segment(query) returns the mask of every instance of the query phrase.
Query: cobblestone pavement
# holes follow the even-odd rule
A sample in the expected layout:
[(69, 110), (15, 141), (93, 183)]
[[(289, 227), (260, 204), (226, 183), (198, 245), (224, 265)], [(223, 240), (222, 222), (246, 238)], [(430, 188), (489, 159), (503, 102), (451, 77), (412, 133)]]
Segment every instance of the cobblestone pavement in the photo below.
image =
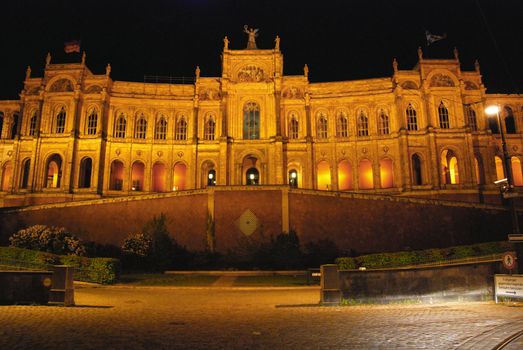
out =
[(428, 305), (377, 305), (334, 307), (318, 307), (319, 288), (269, 289), (138, 287), (134, 288), (104, 287), (83, 287), (76, 290), (76, 307), (46, 306), (0, 306), (0, 349), (249, 349), (490, 349), (506, 337), (523, 329), (523, 307), (497, 305), (491, 302)]

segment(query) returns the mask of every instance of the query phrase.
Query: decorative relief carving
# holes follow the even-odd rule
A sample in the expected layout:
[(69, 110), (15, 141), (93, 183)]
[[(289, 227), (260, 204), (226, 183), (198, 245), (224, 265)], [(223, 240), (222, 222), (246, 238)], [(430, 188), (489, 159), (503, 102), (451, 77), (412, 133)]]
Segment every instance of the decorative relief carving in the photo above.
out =
[(40, 91), (40, 87), (32, 87), (34, 88), (30, 88), (27, 92), (27, 95), (38, 95)]
[(137, 156), (141, 156), (142, 155), (142, 151), (141, 150), (137, 150), (136, 152)]
[(402, 83), (401, 84), (400, 86), (404, 89), (411, 90), (418, 89), (418, 87), (416, 83), (412, 81), (406, 81)]
[(477, 90), (479, 89), (478, 85), (473, 82), (469, 81), (465, 81), (465, 90)]
[(383, 148), (383, 152), (386, 153), (389, 151), (389, 147), (388, 146), (384, 146)]
[(115, 152), (118, 157), (121, 153), (121, 150), (120, 149), (116, 149)]
[(249, 236), (253, 233), (255, 232), (258, 227), (259, 223), (259, 221), (255, 214), (249, 209), (247, 209), (247, 210), (243, 212), (241, 216), (235, 221), (236, 225), (239, 229), (244, 235)]
[(92, 85), (88, 87), (85, 92), (88, 93), (100, 93), (102, 91), (102, 87), (101, 87), (97, 85)]
[(51, 87), (49, 91), (52, 92), (71, 92), (74, 90), (71, 81), (67, 79), (61, 79), (57, 81), (51, 86)]
[(364, 155), (365, 154), (368, 152), (368, 149), (365, 147), (363, 147), (361, 151)]
[(264, 80), (265, 80), (265, 74), (263, 70), (263, 69), (253, 65), (248, 65), (250, 66), (246, 66), (239, 70), (238, 75), (238, 80), (241, 82), (260, 82)]
[(299, 99), (303, 98), (303, 92), (298, 88), (294, 87), (290, 87), (286, 89), (285, 89), (282, 95), (284, 98), (293, 99)]
[(219, 100), (221, 97), (221, 95), (219, 91), (215, 89), (205, 89), (199, 93), (199, 99), (203, 101), (204, 100)]
[(158, 151), (157, 153), (158, 157), (162, 157), (163, 156), (163, 152), (162, 151)]
[(179, 158), (182, 158), (184, 154), (182, 151), (179, 151), (177, 154)]
[(455, 85), (453, 81), (449, 76), (442, 74), (436, 74), (432, 77), (431, 82), (431, 86), (434, 87), (454, 87)]
[(517, 145), (514, 145), (512, 148), (513, 151), (516, 152), (517, 152), (519, 148), (518, 147)]

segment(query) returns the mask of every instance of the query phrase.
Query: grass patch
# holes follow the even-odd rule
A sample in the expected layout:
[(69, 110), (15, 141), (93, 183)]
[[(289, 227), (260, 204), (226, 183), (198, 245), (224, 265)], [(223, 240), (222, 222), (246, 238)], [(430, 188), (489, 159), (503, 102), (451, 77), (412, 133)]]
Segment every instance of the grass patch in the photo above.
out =
[(121, 276), (120, 280), (120, 284), (142, 286), (211, 286), (220, 276), (193, 275), (183, 275), (161, 274), (126, 274)]
[(294, 276), (288, 275), (275, 275), (273, 276), (241, 276), (237, 277), (233, 285), (236, 287), (243, 286), (307, 286), (307, 277), (304, 275), (298, 275)]

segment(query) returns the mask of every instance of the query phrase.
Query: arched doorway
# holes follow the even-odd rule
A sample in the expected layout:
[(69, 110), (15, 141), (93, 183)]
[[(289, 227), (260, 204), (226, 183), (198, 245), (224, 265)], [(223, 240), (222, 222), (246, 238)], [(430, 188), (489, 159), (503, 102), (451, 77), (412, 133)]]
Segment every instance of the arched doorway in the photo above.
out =
[(83, 159), (82, 160), (80, 164), (79, 184), (79, 188), (90, 188), (91, 186), (92, 164), (92, 159), (87, 157)]
[(513, 175), (514, 183), (515, 186), (522, 186), (523, 184), (523, 177), (522, 166), (521, 162), (519, 158), (515, 156), (511, 158), (512, 171)]
[(253, 167), (246, 170), (246, 184), (249, 185), (258, 185), (260, 184), (259, 177), (259, 170)]
[(502, 159), (500, 157), (496, 156), (495, 155), (495, 160), (496, 176), (496, 180), (500, 180), (504, 178), (505, 178), (505, 173)]
[(421, 158), (418, 154), (414, 154), (413, 153), (411, 162), (412, 170), (412, 182), (414, 186), (419, 186), (423, 184), (422, 169), (422, 163)]
[(46, 180), (45, 187), (50, 188), (59, 188), (61, 184), (62, 166), (62, 159), (58, 154), (54, 154), (48, 158), (46, 170)]
[(293, 188), (298, 188), (298, 171), (294, 169), (291, 169), (289, 172), (288, 176), (289, 186)]
[(24, 189), (28, 188), (29, 179), (30, 165), (30, 159), (28, 158), (24, 160), (22, 164), (22, 171), (21, 175), (20, 188)]
[(173, 181), (173, 191), (184, 190), (186, 187), (186, 178), (187, 168), (185, 164), (180, 162), (179, 162), (174, 165)]
[(338, 165), (338, 188), (340, 191), (353, 189), (353, 179), (352, 168), (349, 161), (345, 160), (342, 160)]
[(359, 188), (362, 189), (370, 189), (374, 188), (374, 182), (373, 175), (372, 162), (368, 159), (362, 159), (359, 164), (358, 175), (359, 173)]
[(441, 156), (442, 178), (442, 182), (445, 184), (459, 184), (459, 170), (457, 157), (453, 151), (447, 149), (442, 152)]
[(138, 161), (135, 161), (132, 166), (131, 173), (131, 177), (132, 185), (131, 190), (134, 191), (143, 191), (145, 170), (145, 166), (142, 162)]
[(207, 186), (215, 186), (216, 184), (216, 172), (214, 169), (210, 169), (207, 174)]
[(109, 189), (111, 190), (115, 190), (120, 191), (123, 189), (124, 171), (124, 166), (122, 162), (118, 160), (114, 160), (111, 164), (110, 173), (110, 178)]
[(12, 168), (11, 162), (6, 162), (8, 163), (5, 163), (2, 169), (2, 177), (1, 190), (4, 191), (9, 191), (13, 170), (13, 166)]
[(317, 164), (317, 189), (320, 190), (330, 190), (331, 188), (331, 177), (330, 166), (328, 162), (326, 161), (322, 161)]
[(381, 159), (379, 163), (380, 167), (380, 176), (381, 188), (391, 188), (394, 186), (393, 175), (393, 163), (391, 159), (389, 158), (383, 158), (385, 159)]
[(157, 162), (153, 165), (152, 172), (152, 190), (155, 192), (165, 192), (166, 190), (166, 169), (165, 165), (161, 162)]
[(204, 162), (203, 161), (201, 168), (201, 186), (202, 188), (206, 188), (208, 186), (215, 186), (217, 181), (216, 174), (215, 166), (213, 162), (209, 160), (208, 160)]

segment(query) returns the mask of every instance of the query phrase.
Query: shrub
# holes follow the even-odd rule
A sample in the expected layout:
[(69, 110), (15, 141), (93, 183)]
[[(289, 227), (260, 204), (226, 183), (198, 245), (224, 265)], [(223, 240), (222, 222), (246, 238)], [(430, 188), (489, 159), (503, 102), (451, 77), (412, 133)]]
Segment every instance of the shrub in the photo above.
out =
[(11, 246), (21, 248), (43, 251), (56, 254), (64, 254), (85, 255), (85, 248), (79, 239), (71, 234), (64, 227), (51, 227), (43, 225), (36, 225), (23, 229), (14, 234), (9, 238)]
[(151, 252), (152, 242), (152, 238), (142, 233), (136, 233), (128, 236), (125, 240), (122, 246), (122, 251), (125, 253), (135, 255), (142, 257), (148, 256)]
[(337, 257), (340, 256), (340, 251), (336, 244), (332, 240), (328, 239), (322, 239), (312, 242), (306, 243), (304, 247), (304, 258), (306, 267), (318, 267), (323, 264), (330, 264), (334, 263)]
[(120, 271), (120, 263), (118, 259), (104, 258), (89, 258), (72, 255), (61, 256), (44, 252), (13, 247), (0, 247), (0, 263), (16, 267), (46, 269), (50, 267), (49, 265), (56, 265), (60, 264), (73, 266), (78, 268), (75, 272), (75, 280), (107, 284), (115, 283), (119, 279)]

